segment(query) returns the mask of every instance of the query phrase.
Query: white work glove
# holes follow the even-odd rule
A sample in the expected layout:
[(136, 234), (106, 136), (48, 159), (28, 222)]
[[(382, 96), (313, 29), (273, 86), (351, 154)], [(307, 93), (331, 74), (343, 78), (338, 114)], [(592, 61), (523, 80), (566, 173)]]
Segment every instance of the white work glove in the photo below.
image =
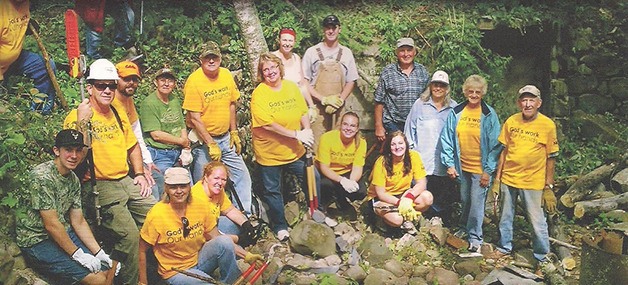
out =
[(100, 259), (90, 254), (85, 253), (81, 248), (79, 248), (71, 255), (72, 259), (78, 262), (83, 266), (85, 267), (93, 273), (97, 273), (101, 271), (101, 263)]
[[(110, 268), (112, 268), (113, 262), (108, 254), (106, 254), (102, 248), (97, 252), (98, 253), (94, 256), (97, 258), (101, 261), (107, 263)], [(115, 269), (115, 275), (117, 276), (119, 272), (121, 267), (121, 263), (119, 261)]]
[(340, 181), (339, 181), (342, 186), (346, 192), (347, 191), (349, 193), (353, 193), (357, 191), (359, 188), (359, 187), (358, 183), (345, 177), (341, 177)]
[(191, 153), (191, 149), (182, 149), (181, 153), (179, 157), (182, 166), (185, 167), (191, 164), (193, 160), (193, 157)]
[(304, 130), (299, 130), (295, 131), (295, 135), (296, 139), (303, 143), (304, 145), (308, 147), (312, 147), (314, 143), (314, 138), (313, 131), (310, 129), (302, 129)]

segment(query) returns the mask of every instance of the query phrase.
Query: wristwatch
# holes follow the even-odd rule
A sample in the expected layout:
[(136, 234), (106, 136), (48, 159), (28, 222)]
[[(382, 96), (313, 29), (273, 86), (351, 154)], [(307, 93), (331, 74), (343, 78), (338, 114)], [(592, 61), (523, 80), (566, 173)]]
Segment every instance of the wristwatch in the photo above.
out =
[(554, 189), (554, 184), (546, 184), (546, 187), (550, 188), (549, 189), (553, 191)]

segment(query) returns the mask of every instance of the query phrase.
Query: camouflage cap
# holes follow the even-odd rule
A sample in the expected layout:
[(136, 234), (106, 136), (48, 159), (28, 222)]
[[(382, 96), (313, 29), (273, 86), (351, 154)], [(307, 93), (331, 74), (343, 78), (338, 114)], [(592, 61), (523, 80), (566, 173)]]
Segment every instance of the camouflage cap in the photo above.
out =
[(219, 57), (221, 57), (221, 53), (220, 48), (216, 42), (212, 41), (207, 42), (201, 46), (201, 53), (199, 57), (201, 59), (206, 57), (210, 55), (215, 55)]

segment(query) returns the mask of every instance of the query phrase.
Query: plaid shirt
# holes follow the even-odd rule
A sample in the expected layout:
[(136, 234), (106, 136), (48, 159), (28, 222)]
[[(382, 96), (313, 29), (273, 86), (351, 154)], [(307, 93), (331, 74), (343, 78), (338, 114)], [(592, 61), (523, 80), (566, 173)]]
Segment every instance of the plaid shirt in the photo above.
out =
[(389, 64), (381, 71), (379, 82), (374, 94), (374, 98), (375, 102), (380, 103), (384, 105), (383, 116), (383, 123), (398, 122), (404, 123), (413, 105), (425, 89), (429, 79), (429, 75), (427, 69), (422, 65), (415, 62), (414, 67), (409, 76), (402, 72), (398, 63)]

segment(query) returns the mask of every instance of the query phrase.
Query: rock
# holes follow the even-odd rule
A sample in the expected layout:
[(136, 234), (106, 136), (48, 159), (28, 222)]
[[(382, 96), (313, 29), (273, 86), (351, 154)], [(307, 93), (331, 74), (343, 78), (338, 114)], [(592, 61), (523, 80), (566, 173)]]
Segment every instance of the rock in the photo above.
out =
[(344, 234), (346, 233), (350, 233), (355, 232), (355, 230), (350, 224), (346, 222), (343, 222), (334, 227), (334, 233), (339, 236)]
[(411, 285), (428, 285), (427, 281), (424, 279), (420, 277), (413, 277), (409, 279), (408, 284)]
[(608, 83), (609, 95), (618, 100), (627, 100), (628, 98), (628, 78), (626, 77), (614, 77), (616, 78), (611, 78)]
[(584, 94), (578, 97), (578, 108), (588, 113), (597, 114), (603, 114), (616, 108), (615, 102), (611, 97), (607, 96), (602, 96), (595, 94)]
[(306, 285), (315, 284), (319, 283), (317, 281), (316, 275), (310, 274), (306, 274), (308, 275), (299, 275), (297, 279), (296, 277), (293, 283), (293, 284), (298, 285)]
[(367, 234), (363, 239), (361, 243), (358, 248), (358, 253), (373, 266), (378, 266), (384, 264), (385, 261), (392, 258), (393, 254), (391, 250), (387, 247), (385, 243), (384, 238), (376, 234)]
[(488, 273), (486, 272), (483, 272), (479, 273), (479, 274), (475, 276), (475, 280), (479, 282), (483, 281), (486, 277), (487, 275), (488, 277)]
[(353, 248), (347, 260), (347, 264), (352, 265), (357, 265), (362, 259), (360, 255), (356, 249), (354, 248)]
[(404, 264), (399, 261), (395, 259), (391, 259), (387, 261), (386, 261), (384, 265), (384, 269), (392, 273), (397, 277), (401, 277), (405, 275)]
[(628, 148), (628, 143), (625, 138), (623, 138), (619, 132), (613, 128), (614, 123), (602, 115), (594, 114), (588, 114), (582, 111), (578, 110), (573, 113), (572, 121), (575, 123), (580, 125), (580, 135), (585, 139), (589, 139), (600, 138), (605, 143), (615, 145), (620, 148)]
[(582, 52), (590, 50), (591, 48), (593, 37), (593, 32), (591, 26), (586, 28), (579, 28), (572, 30), (573, 36), (573, 48), (574, 52)]
[(566, 81), (570, 95), (574, 96), (575, 95), (582, 94), (593, 91), (597, 88), (598, 83), (596, 77), (592, 75), (578, 75), (569, 77)]
[(466, 260), (455, 264), (454, 268), (455, 268), (456, 272), (461, 275), (466, 275), (470, 274), (470, 275), (474, 276), (478, 275), (481, 271), (480, 265), (479, 264), (477, 260)]
[(432, 249), (428, 249), (426, 252), (426, 254), (430, 257), (435, 258), (440, 256), (440, 253), (436, 250)]
[(0, 248), (0, 284), (7, 280), (13, 269), (13, 264), (14, 266), (15, 260), (14, 259), (5, 248)]
[(328, 266), (340, 265), (342, 263), (342, 259), (337, 255), (334, 255), (336, 254), (325, 257), (324, 259), (326, 262)]
[(307, 255), (315, 254), (322, 257), (326, 257), (336, 253), (336, 249), (335, 236), (332, 229), (323, 224), (319, 224), (310, 220), (304, 220), (293, 228), (290, 235), (290, 245), (296, 252)]
[(474, 277), (470, 274), (465, 274), (467, 275), (463, 276), (463, 280), (465, 281), (464, 283), (465, 285), (469, 283), (467, 282), (473, 281), (474, 279)]
[(555, 116), (564, 117), (566, 117), (570, 115), (572, 111), (575, 107), (575, 102), (576, 102), (575, 98), (571, 97), (566, 97), (561, 99), (559, 98), (554, 98), (552, 102), (552, 111)]
[(534, 268), (534, 264), (536, 264), (536, 261), (534, 257), (532, 249), (528, 248), (520, 250), (519, 250), (514, 253), (513, 256), (515, 262), (519, 263), (520, 266), (531, 268)]
[(430, 227), (429, 233), (437, 244), (442, 247), (446, 243), (449, 231), (448, 230), (448, 229), (441, 227), (443, 226), (437, 225), (439, 226), (434, 226)]
[[(375, 268), (369, 271), (371, 272), (367, 276), (364, 281), (364, 285), (397, 285), (397, 279), (394, 274), (384, 269)], [(442, 283), (445, 284), (447, 283)]]
[(431, 271), (427, 274), (426, 279), (429, 282), (440, 284), (446, 284), (451, 285), (460, 284), (459, 281), (459, 276), (455, 272), (441, 268), (436, 267)]
[(409, 234), (404, 234), (404, 236), (403, 237), (399, 239), (395, 248), (397, 251), (401, 250), (405, 247), (412, 246), (414, 242), (418, 241), (416, 236)]
[(307, 283), (308, 285), (313, 284), (334, 284), (341, 285), (350, 284), (347, 280), (342, 277), (337, 275), (328, 274), (326, 275), (321, 275), (317, 276), (316, 281), (315, 283)]
[(293, 226), (299, 221), (300, 217), (300, 208), (298, 203), (294, 201), (292, 201), (287, 203), (284, 210), (285, 210), (285, 218), (288, 225), (292, 227)]
[(618, 193), (624, 193), (628, 192), (628, 168), (625, 168), (613, 176), (610, 183), (612, 189)]
[(342, 274), (345, 276), (360, 283), (367, 277), (367, 275), (365, 271), (362, 267), (357, 265), (354, 265), (350, 267)]
[(415, 266), (413, 269), (412, 276), (415, 277), (425, 277), (431, 270), (431, 268), (427, 266), (419, 265), (420, 266)]
[(338, 248), (341, 252), (346, 252), (350, 251), (352, 247), (351, 246), (343, 237), (340, 236), (335, 238), (335, 241)]
[(287, 260), (286, 259), (286, 263), (299, 268), (311, 268), (313, 265), (314, 261), (311, 259), (300, 254), (294, 254), (292, 258)]

